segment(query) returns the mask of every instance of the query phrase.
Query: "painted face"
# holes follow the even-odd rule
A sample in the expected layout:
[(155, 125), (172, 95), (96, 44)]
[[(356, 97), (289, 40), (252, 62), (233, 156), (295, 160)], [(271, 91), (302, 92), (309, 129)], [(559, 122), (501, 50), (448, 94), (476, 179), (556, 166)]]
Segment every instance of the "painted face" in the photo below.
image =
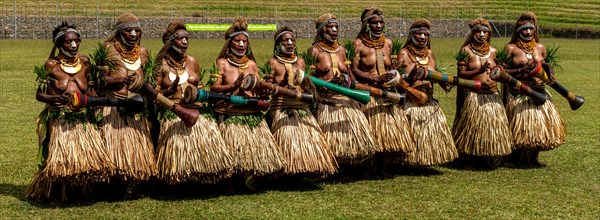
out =
[(172, 44), (175, 50), (180, 53), (185, 53), (188, 47), (188, 35), (185, 30), (180, 30), (176, 32), (177, 36), (173, 39)]
[(79, 46), (81, 41), (76, 32), (68, 32), (63, 35), (64, 39), (61, 45), (60, 44), (60, 48), (63, 54), (68, 56), (71, 57), (75, 56), (78, 52)]
[(294, 36), (290, 33), (284, 33), (280, 38), (280, 44), (281, 52), (288, 54), (293, 54), (296, 48), (296, 42)]
[(230, 45), (230, 49), (238, 56), (242, 56), (246, 54), (248, 43), (248, 37), (243, 34), (238, 34), (232, 38)]
[(369, 29), (370, 27), (371, 35), (372, 37), (379, 38), (383, 32), (385, 25), (384, 20), (382, 16), (377, 15), (375, 16), (369, 20), (368, 25)]
[(529, 41), (533, 39), (534, 33), (534, 28), (532, 27), (527, 27), (520, 30), (519, 33), (521, 39), (528, 42)]
[(138, 43), (141, 38), (141, 29), (138, 27), (130, 27), (122, 30), (121, 29), (121, 34), (122, 42), (127, 45), (130, 46), (132, 46)]
[(427, 31), (423, 30), (418, 30), (413, 33), (412, 40), (415, 45), (416, 46), (421, 48), (426, 46), (428, 42), (430, 34)]
[(325, 27), (324, 37), (331, 42), (336, 42), (338, 38), (338, 31), (339, 27), (338, 23), (333, 22), (328, 24)]
[(474, 35), (474, 39), (478, 42), (480, 43), (484, 43), (489, 37), (490, 33), (489, 31), (481, 30), (477, 30)]

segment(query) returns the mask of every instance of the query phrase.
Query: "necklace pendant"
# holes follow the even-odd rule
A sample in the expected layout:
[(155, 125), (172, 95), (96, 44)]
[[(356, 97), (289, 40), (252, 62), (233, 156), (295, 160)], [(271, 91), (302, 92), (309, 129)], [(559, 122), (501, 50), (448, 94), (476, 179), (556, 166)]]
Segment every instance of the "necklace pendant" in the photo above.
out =
[(130, 61), (122, 57), (121, 58), (121, 62), (126, 69), (134, 71), (138, 70), (141, 66), (141, 60), (139, 57), (138, 59), (134, 61)]
[(78, 63), (74, 66), (69, 66), (62, 64), (60, 64), (60, 68), (65, 72), (69, 74), (75, 74), (79, 72), (80, 71), (82, 67), (81, 63)]
[(526, 53), (527, 60), (528, 59), (532, 60), (530, 59), (532, 59), (532, 54), (530, 53)]

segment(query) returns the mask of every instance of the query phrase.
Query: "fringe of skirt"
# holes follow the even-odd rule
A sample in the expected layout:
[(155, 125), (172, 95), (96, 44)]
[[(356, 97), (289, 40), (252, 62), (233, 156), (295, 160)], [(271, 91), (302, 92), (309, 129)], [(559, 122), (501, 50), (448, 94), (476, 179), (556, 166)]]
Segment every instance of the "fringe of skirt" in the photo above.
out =
[(413, 136), (416, 143), (416, 150), (408, 153), (404, 163), (415, 166), (431, 166), (443, 164), (451, 161), (458, 157), (458, 152), (456, 148), (444, 114), (438, 103), (431, 100), (423, 106), (417, 106), (410, 101), (405, 104), (405, 111), (409, 120)]
[[(26, 192), (27, 198), (38, 201), (50, 200), (55, 190), (61, 190), (62, 200), (66, 200), (66, 188), (73, 187), (85, 188), (89, 183), (103, 181), (107, 180), (112, 175), (114, 175), (114, 167), (109, 158), (99, 132), (94, 125), (77, 119), (75, 122), (70, 122), (64, 118), (58, 118), (56, 119), (50, 119), (49, 126), (50, 132), (49, 132), (48, 155), (45, 166), (36, 172), (32, 182), (28, 187)], [(60, 189), (54, 189), (58, 185), (63, 187)]]
[(200, 115), (197, 122), (191, 127), (186, 127), (179, 117), (172, 119), (165, 118), (161, 120), (161, 127), (158, 143), (157, 155), (158, 171), (158, 178), (170, 184), (174, 184), (185, 182), (215, 183), (231, 176), (233, 169), (233, 161), (230, 150), (226, 146), (215, 121), (206, 118)]
[(470, 92), (466, 94), (462, 110), (459, 114), (452, 131), (456, 146), (460, 153), (477, 156), (501, 156), (510, 154), (512, 150), (512, 136), (508, 124), (507, 116), (501, 98), (498, 94), (479, 94)]
[(267, 174), (274, 173), (283, 169), (283, 158), (278, 146), (277, 146), (265, 120), (263, 120), (255, 127), (251, 127), (247, 125), (232, 123), (224, 123), (221, 119), (219, 122), (219, 128), (224, 139), (226, 145), (231, 153), (236, 173), (261, 176)]
[(330, 97), (334, 103), (341, 106), (335, 106), (322, 104), (318, 106), (317, 115), (317, 120), (322, 130), (326, 140), (334, 154), (339, 164), (358, 164), (373, 156), (377, 150), (369, 124), (359, 104), (345, 96), (335, 94)]
[(565, 142), (565, 127), (564, 122), (553, 103), (551, 95), (546, 91), (548, 99), (542, 106), (536, 106), (527, 96), (509, 94), (509, 99), (506, 108), (509, 121), (509, 125), (512, 132), (513, 142), (516, 149), (525, 149), (545, 151), (554, 149)]
[(151, 139), (149, 125), (148, 121), (142, 116), (138, 119), (134, 116), (129, 115), (122, 117), (116, 107), (104, 107), (103, 112), (102, 130), (106, 146), (106, 150), (112, 162), (116, 167), (116, 177), (123, 179), (125, 181), (131, 181), (135, 182), (147, 180), (156, 175), (158, 169), (155, 159), (154, 148)]
[(307, 109), (303, 109), (307, 115), (300, 116), (297, 109), (291, 109), (278, 109), (270, 112), (273, 120), (271, 131), (277, 143), (280, 147), (285, 162), (284, 171), (287, 174), (309, 173), (324, 174), (332, 174), (337, 172), (337, 164), (334, 155), (325, 139), (317, 122), (311, 112)]
[(410, 126), (404, 110), (401, 106), (391, 103), (385, 101), (380, 98), (371, 97), (371, 100), (368, 104), (363, 106), (363, 111), (370, 125), (371, 131), (372, 134), (378, 147), (377, 152), (395, 152), (406, 153), (414, 151), (416, 147), (416, 145), (412, 135)]

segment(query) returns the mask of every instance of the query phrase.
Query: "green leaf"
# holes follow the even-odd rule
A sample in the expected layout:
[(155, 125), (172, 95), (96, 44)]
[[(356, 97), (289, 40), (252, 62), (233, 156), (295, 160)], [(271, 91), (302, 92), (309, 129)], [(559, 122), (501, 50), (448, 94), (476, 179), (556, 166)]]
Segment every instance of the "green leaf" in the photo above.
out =
[(469, 56), (468, 52), (464, 51), (462, 48), (458, 50), (454, 57), (455, 57), (456, 61), (463, 61), (468, 62), (470, 60), (470, 56)]
[(142, 67), (142, 69), (144, 73), (144, 80), (151, 85), (153, 86), (151, 87), (156, 87), (156, 70), (158, 70), (159, 65), (163, 62), (156, 60), (156, 57), (153, 57), (152, 53), (149, 52), (149, 56), (147, 61), (146, 61)]
[(345, 40), (343, 45), (346, 50), (346, 60), (351, 61), (352, 61), (356, 53), (355, 48), (353, 44), (353, 41), (349, 40)]
[(398, 39), (394, 39), (392, 42), (392, 53), (390, 54), (395, 55), (399, 54), (399, 53), (403, 46), (403, 43)]
[(259, 67), (259, 74), (260, 78), (262, 78), (266, 75), (269, 75), (271, 73), (272, 69), (271, 65), (269, 65), (268, 61), (263, 64), (263, 65)]
[(554, 45), (546, 48), (546, 55), (545, 62), (551, 65), (553, 69), (562, 69), (561, 65), (559, 63), (559, 57), (557, 54), (557, 52), (560, 47), (561, 46)]

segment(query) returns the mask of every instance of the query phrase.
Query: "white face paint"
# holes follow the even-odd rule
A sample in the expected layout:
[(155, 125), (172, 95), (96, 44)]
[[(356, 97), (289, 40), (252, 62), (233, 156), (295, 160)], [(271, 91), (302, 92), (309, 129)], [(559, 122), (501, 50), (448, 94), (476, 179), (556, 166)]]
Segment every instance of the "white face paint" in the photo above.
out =
[(137, 32), (135, 30), (131, 30), (130, 34), (132, 34), (130, 35), (134, 37), (137, 36)]
[(425, 39), (425, 36), (423, 32), (420, 36), (421, 41), (422, 40)]
[(377, 27), (379, 28), (382, 27), (381, 22), (378, 22), (376, 26)]
[[(286, 47), (287, 46), (282, 43), (280, 43), (280, 51), (285, 54), (288, 54), (289, 55), (294, 53), (295, 49), (295, 46), (294, 49), (291, 51), (287, 51)], [(291, 45), (291, 40), (288, 40), (288, 45)]]
[(244, 46), (244, 43), (241, 39), (239, 42), (239, 46), (242, 47)]
[(333, 39), (330, 35), (326, 34), (324, 34), (324, 38), (330, 42), (335, 42), (337, 41)]
[(76, 49), (77, 47), (77, 43), (74, 41), (72, 41), (70, 45), (70, 46), (72, 49)]
[(337, 30), (337, 29), (334, 25), (332, 28), (332, 31), (336, 32)]
[(174, 45), (170, 46), (173, 47), (171, 48), (177, 52), (177, 53), (182, 54), (184, 53), (184, 51)]
[(480, 33), (480, 37), (484, 37), (485, 36), (485, 32), (484, 31), (480, 31), (479, 35)]
[(61, 53), (62, 54), (67, 57), (71, 58), (75, 57), (76, 53), (74, 54), (72, 54), (66, 51), (61, 47), (59, 49)]
[(290, 40), (292, 39), (288, 39), (287, 43), (288, 45), (292, 45), (294, 43)]

